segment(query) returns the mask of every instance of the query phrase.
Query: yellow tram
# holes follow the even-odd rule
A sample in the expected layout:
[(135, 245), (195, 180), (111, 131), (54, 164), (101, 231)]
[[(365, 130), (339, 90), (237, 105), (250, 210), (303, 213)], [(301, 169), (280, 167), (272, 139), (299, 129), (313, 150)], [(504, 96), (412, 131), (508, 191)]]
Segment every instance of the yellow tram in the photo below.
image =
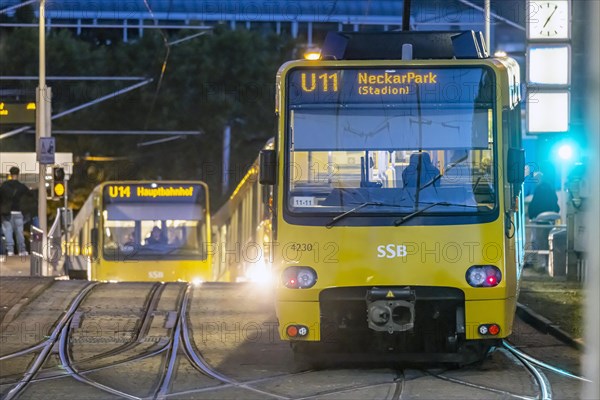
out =
[(95, 188), (73, 222), (73, 233), (69, 241), (71, 264), (69, 275), (104, 281), (177, 281), (200, 282), (214, 280), (211, 255), (209, 249), (211, 236), (208, 191), (207, 184), (199, 181), (166, 181), (152, 182), (125, 181), (121, 182), (105, 182)]
[[(211, 218), (213, 238), (211, 250), (213, 261), (213, 269), (218, 280), (232, 282), (248, 282), (271, 283), (271, 272), (272, 256), (271, 252), (272, 230), (271, 215), (272, 187), (259, 185), (258, 176), (259, 169), (258, 160), (255, 160), (234, 190), (225, 204)], [(264, 146), (264, 150), (272, 150), (275, 143), (271, 140)]]
[(524, 169), (524, 154), (521, 144), (520, 74), (518, 65), (511, 57), (492, 58), (487, 55), (479, 33), (465, 32), (334, 33), (327, 37), (319, 61), (289, 61), (278, 70), (276, 102), (278, 132), (273, 149), (261, 150), (258, 175), (261, 183), (272, 189), (272, 232), (268, 244), (276, 297), (276, 308), (281, 338), (290, 341), (296, 351), (310, 350), (319, 341), (348, 350), (389, 351), (397, 355), (430, 354), (439, 359), (452, 362), (479, 359), (490, 346), (511, 334), (524, 252), (524, 223), (521, 191)]

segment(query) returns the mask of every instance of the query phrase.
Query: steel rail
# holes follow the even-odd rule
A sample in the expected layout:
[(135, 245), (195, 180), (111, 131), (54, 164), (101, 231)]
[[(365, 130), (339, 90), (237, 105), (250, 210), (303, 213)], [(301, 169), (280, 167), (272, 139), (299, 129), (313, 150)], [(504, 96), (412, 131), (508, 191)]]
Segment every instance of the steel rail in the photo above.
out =
[(576, 375), (565, 370), (557, 367), (552, 366), (548, 364), (536, 359), (529, 355), (517, 349), (511, 345), (505, 340), (503, 340), (503, 346), (518, 357), (521, 357), (538, 366), (560, 375), (570, 378), (582, 381), (588, 383), (592, 383), (592, 381), (586, 378)]
[(289, 397), (279, 395), (267, 392), (250, 386), (246, 383), (241, 382), (222, 374), (211, 367), (202, 356), (196, 352), (193, 345), (189, 334), (190, 330), (188, 326), (187, 317), (188, 313), (187, 309), (191, 296), (191, 285), (188, 285), (185, 295), (182, 307), (180, 320), (184, 349), (186, 355), (194, 367), (207, 376), (232, 386), (242, 388), (262, 395), (281, 400), (289, 400)]
[[(72, 363), (68, 348), (69, 336), (70, 329), (67, 327), (61, 332), (61, 340), (59, 344), (59, 355), (62, 365), (71, 377), (78, 381), (89, 385), (105, 392), (126, 398), (130, 400), (142, 400), (142, 397), (138, 397), (122, 391), (113, 388), (88, 378), (82, 373), (76, 369), (74, 364)], [(140, 327), (140, 332), (148, 330), (150, 322), (150, 313), (155, 310), (165, 285), (159, 285), (154, 284), (148, 298), (144, 321)], [(136, 361), (154, 355), (162, 353), (165, 349), (172, 350), (174, 342), (171, 337), (167, 345), (157, 351), (142, 357), (134, 357), (132, 361)], [(116, 364), (104, 367), (109, 368)], [(131, 345), (130, 341), (126, 346)], [(178, 352), (175, 348), (175, 354)], [(92, 371), (85, 371), (88, 373)]]
[[(143, 360), (161, 354), (169, 348), (170, 340), (158, 342), (161, 347), (150, 352), (146, 351), (139, 355), (129, 357), (110, 364), (98, 367), (80, 370), (76, 369), (76, 365), (94, 360), (107, 358), (117, 353), (117, 348), (102, 354), (88, 358), (77, 363), (73, 363), (68, 354), (65, 346), (62, 361), (68, 363), (67, 371), (59, 374), (43, 377), (31, 381), (34, 382), (40, 382), (49, 380), (60, 379), (71, 376), (85, 383), (106, 391), (111, 391), (112, 389), (106, 386), (85, 378), (85, 375), (102, 370), (112, 368), (115, 366)], [(166, 285), (158, 283), (153, 286), (146, 302), (145, 315), (135, 338), (139, 340), (140, 335), (147, 334), (152, 318), (152, 313), (156, 310), (158, 303)], [(140, 344), (134, 341), (119, 347), (120, 352), (128, 350), (132, 347), (135, 347)], [(132, 396), (125, 393), (120, 392), (116, 394), (123, 396)], [(66, 343), (68, 343), (68, 338), (66, 338)]]
[(499, 389), (489, 387), (465, 381), (455, 378), (448, 377), (438, 374), (434, 374), (430, 372), (425, 372), (428, 374), (438, 379), (470, 387), (477, 389), (499, 394), (513, 398), (524, 400), (535, 400), (535, 398), (533, 397), (516, 394), (511, 392)]
[[(167, 346), (163, 346), (163, 347), (148, 353), (116, 362), (114, 364), (108, 365), (87, 369), (77, 371), (79, 375), (84, 376), (88, 374), (103, 370), (112, 368), (118, 365), (121, 365), (139, 361), (149, 358), (153, 357), (162, 353), (167, 349)], [(45, 376), (32, 379), (31, 383), (41, 382), (65, 378), (71, 376), (62, 369), (60, 374)]]
[(358, 385), (339, 389), (328, 390), (316, 393), (311, 395), (299, 397), (295, 397), (294, 400), (303, 400), (320, 399), (324, 397), (331, 396), (337, 394), (341, 394), (353, 392), (357, 390), (361, 390), (371, 388), (375, 388), (383, 386), (394, 385), (394, 390), (392, 393), (391, 399), (398, 399), (401, 392), (399, 388), (399, 382), (392, 381), (390, 382), (385, 382), (379, 383)]
[(552, 400), (552, 394), (551, 387), (547, 379), (544, 374), (540, 371), (536, 365), (520, 355), (519, 352), (513, 352), (512, 349), (505, 347), (503, 350), (507, 352), (517, 359), (530, 373), (533, 377), (540, 391), (541, 399), (544, 400)]
[(62, 330), (59, 345), (59, 355), (62, 365), (70, 376), (78, 381), (92, 386), (106, 392), (132, 400), (141, 400), (143, 399), (129, 394), (109, 387), (94, 381), (80, 374), (73, 368), (69, 354), (68, 347), (70, 324)]
[(177, 356), (181, 339), (181, 324), (179, 323), (184, 309), (183, 305), (187, 298), (186, 294), (188, 293), (189, 285), (185, 289), (184, 295), (179, 298), (177, 310), (179, 310), (176, 317), (175, 326), (171, 333), (170, 341), (170, 345), (168, 349), (166, 359), (169, 361), (164, 369), (157, 389), (155, 390), (154, 399), (165, 399), (168, 394), (174, 373), (174, 370), (177, 364)]
[(49, 339), (47, 339), (39, 343), (18, 351), (1, 356), (0, 357), (0, 361), (8, 360), (9, 359), (22, 356), (36, 351), (44, 347), (47, 343)]
[(10, 400), (15, 398), (21, 394), (21, 393), (41, 368), (46, 360), (63, 329), (70, 323), (73, 315), (81, 303), (87, 296), (98, 284), (97, 282), (87, 284), (71, 303), (68, 309), (63, 315), (47, 340), (43, 348), (17, 385), (14, 386), (6, 395), (5, 400)]
[(144, 312), (138, 329), (136, 329), (135, 334), (128, 343), (123, 344), (118, 347), (103, 353), (98, 354), (88, 358), (79, 361), (73, 364), (76, 365), (80, 365), (84, 363), (106, 358), (128, 350), (137, 346), (141, 335), (146, 335), (149, 329), (153, 316), (152, 314), (156, 309), (161, 296), (164, 291), (166, 285), (159, 283), (155, 283), (152, 287), (145, 303)]

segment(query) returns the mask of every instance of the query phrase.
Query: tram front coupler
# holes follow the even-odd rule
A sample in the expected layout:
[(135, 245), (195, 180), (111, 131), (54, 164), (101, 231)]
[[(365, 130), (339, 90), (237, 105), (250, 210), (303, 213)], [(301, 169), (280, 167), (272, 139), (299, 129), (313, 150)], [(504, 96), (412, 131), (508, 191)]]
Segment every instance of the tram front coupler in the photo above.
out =
[(372, 288), (367, 293), (366, 299), (367, 305), (368, 325), (370, 329), (377, 331), (387, 331), (388, 333), (409, 331), (413, 329), (415, 318), (415, 292), (409, 288)]

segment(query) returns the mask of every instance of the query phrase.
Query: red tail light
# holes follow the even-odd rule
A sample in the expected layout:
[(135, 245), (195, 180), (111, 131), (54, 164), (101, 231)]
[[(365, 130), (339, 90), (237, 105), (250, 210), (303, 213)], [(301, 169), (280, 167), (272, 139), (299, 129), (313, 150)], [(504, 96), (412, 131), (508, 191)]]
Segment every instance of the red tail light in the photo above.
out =
[(301, 337), (308, 335), (308, 329), (306, 326), (302, 325), (288, 325), (286, 329), (286, 333), (288, 337), (292, 338)]
[(500, 269), (495, 266), (489, 265), (476, 265), (471, 267), (467, 270), (465, 278), (468, 284), (473, 287), (495, 287), (500, 283), (502, 279), (502, 275)]
[(500, 326), (497, 324), (481, 324), (483, 325), (479, 325), (478, 330), (479, 334), (483, 336), (495, 336), (499, 334), (500, 332)]

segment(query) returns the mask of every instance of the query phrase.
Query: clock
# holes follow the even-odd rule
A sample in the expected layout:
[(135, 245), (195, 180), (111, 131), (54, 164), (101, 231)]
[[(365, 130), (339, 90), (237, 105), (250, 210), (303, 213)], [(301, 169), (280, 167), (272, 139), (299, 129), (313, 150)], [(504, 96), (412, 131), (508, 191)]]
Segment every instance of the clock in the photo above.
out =
[(528, 29), (529, 39), (568, 39), (570, 34), (569, 25), (569, 11), (570, 5), (568, 0), (546, 0), (544, 1), (529, 1), (528, 4), (529, 17), (528, 15)]

